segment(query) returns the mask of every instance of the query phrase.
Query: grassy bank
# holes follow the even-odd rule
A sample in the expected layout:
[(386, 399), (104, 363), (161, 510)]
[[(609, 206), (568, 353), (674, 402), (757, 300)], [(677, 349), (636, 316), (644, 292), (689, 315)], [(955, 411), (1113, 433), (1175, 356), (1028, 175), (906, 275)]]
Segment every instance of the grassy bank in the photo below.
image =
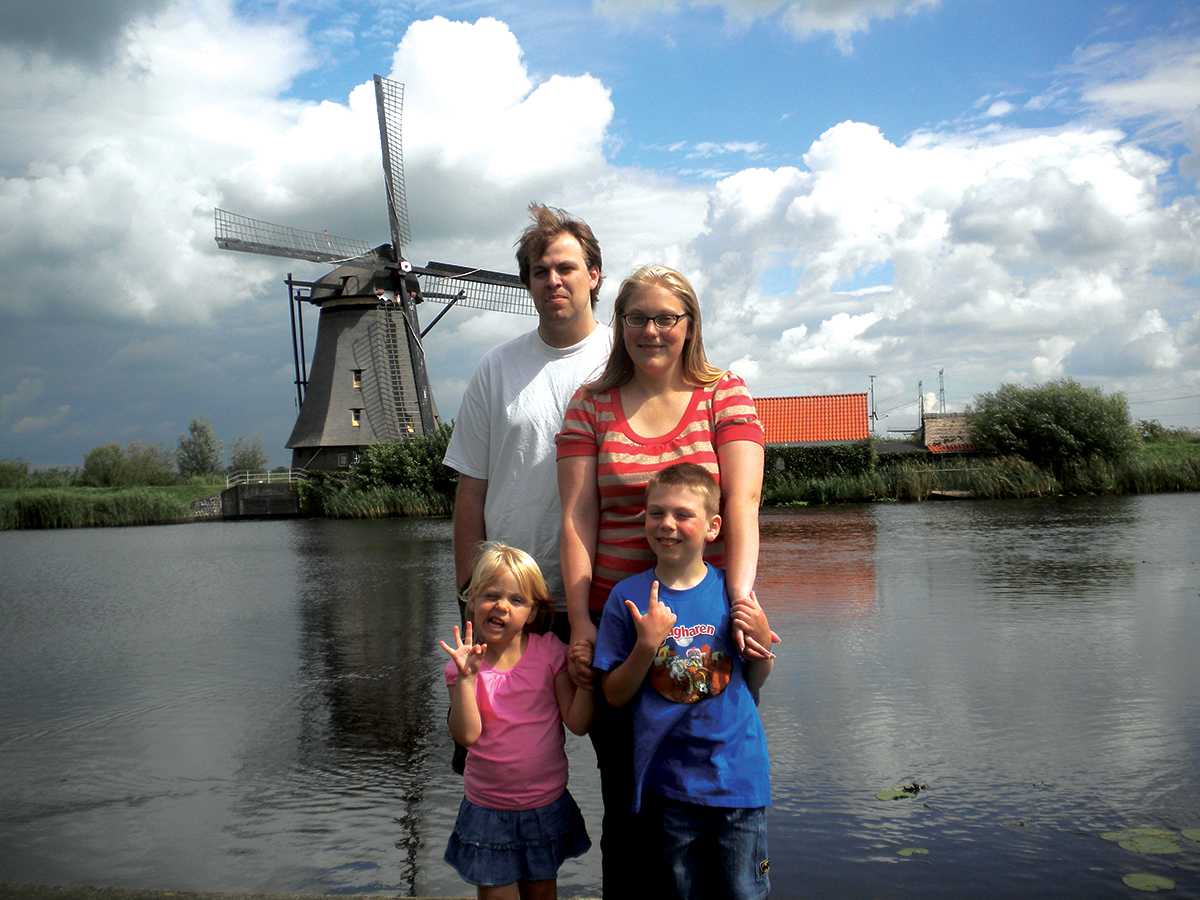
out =
[(223, 482), (215, 484), (189, 484), (158, 487), (113, 488), (88, 488), (84, 487), (11, 489), (0, 490), (0, 530), (147, 525), (191, 520), (191, 501), (219, 493), (224, 487)]
[(966, 492), (975, 497), (991, 499), (1094, 494), (1140, 494), (1183, 491), (1200, 491), (1200, 443), (1145, 444), (1126, 462), (1114, 464), (1100, 459), (1076, 464), (1055, 475), (1017, 457), (940, 460), (908, 460), (894, 463), (882, 462), (871, 470), (854, 474), (806, 478), (785, 472), (769, 474), (764, 483), (764, 506), (776, 506), (883, 501), (923, 501), (938, 491)]

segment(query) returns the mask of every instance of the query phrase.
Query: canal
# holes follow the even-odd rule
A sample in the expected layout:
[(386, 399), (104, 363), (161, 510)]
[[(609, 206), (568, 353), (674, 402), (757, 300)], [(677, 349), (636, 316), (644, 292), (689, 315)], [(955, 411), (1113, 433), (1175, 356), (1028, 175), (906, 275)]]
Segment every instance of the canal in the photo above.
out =
[[(1170, 876), (1177, 897), (1200, 897), (1200, 844), (1180, 834), (1200, 823), (1200, 494), (1134, 497), (861, 506), (765, 513), (758, 592), (784, 642), (761, 705), (772, 757), (775, 804), (770, 814), (771, 876), (777, 897), (1132, 896), (1120, 879), (1133, 871)], [(183, 889), (444, 894), (471, 893), (440, 860), (462, 788), (452, 772), (438, 641), (456, 620), (448, 522), (439, 520), (341, 521), (295, 520), (0, 534), (0, 880)], [(598, 779), (587, 739), (568, 738), (572, 787), (599, 845)], [(1136, 826), (1170, 829), (1178, 852), (1152, 855), (1127, 849), (1101, 835)], [(561, 894), (599, 894), (599, 855), (597, 850), (560, 872)], [(876, 793), (904, 783), (925, 786), (917, 795), (883, 802)]]

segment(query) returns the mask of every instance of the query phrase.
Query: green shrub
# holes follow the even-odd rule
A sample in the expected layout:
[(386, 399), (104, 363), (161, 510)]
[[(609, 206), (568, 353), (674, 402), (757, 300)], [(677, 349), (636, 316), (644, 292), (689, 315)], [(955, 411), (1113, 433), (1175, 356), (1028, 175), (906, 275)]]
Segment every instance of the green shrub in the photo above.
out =
[(1123, 394), (1106, 395), (1097, 388), (1086, 388), (1071, 379), (1061, 380), (1030, 388), (1010, 384), (1002, 385), (996, 392), (980, 395), (971, 414), (972, 439), (980, 450), (1000, 455), (1017, 455), (1059, 475), (1094, 458), (1116, 464), (1129, 458), (1137, 446), (1137, 436), (1130, 424), (1126, 400)]
[(28, 463), (22, 460), (14, 460), (0, 459), (0, 488), (19, 488), (26, 485), (29, 475), (29, 468)]
[(766, 448), (764, 470), (766, 478), (776, 474), (807, 478), (858, 475), (869, 472), (874, 469), (877, 459), (873, 443), (869, 440), (848, 444), (812, 445), (808, 446), (771, 446)]
[(365, 448), (350, 471), (351, 484), (359, 489), (396, 488), (427, 496), (432, 507), (452, 503), (456, 484), (456, 474), (442, 464), (452, 431), (451, 425), (442, 424), (430, 434), (403, 441), (379, 443)]

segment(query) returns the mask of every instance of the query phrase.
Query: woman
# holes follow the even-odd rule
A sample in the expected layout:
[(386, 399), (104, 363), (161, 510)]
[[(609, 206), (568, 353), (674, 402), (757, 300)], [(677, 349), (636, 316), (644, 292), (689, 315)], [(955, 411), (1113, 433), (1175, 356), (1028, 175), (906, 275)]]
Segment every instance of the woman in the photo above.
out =
[[(718, 478), (722, 491), (722, 535), (706, 552), (706, 559), (725, 568), (730, 603), (751, 596), (758, 557), (758, 506), (763, 474), (763, 433), (750, 395), (740, 377), (709, 364), (703, 349), (699, 300), (684, 275), (664, 266), (643, 266), (623, 282), (616, 298), (613, 347), (606, 368), (597, 380), (581, 387), (572, 398), (557, 443), (558, 477), (563, 513), (561, 556), (572, 644), (595, 641), (598, 616), (614, 583), (653, 565), (654, 558), (644, 538), (644, 489), (651, 473), (678, 462), (698, 462)], [(618, 879), (633, 872), (637, 837), (627, 812), (633, 777), (621, 765), (632, 739), (598, 697), (594, 736), (606, 809), (602, 840), (605, 896), (618, 896), (625, 887)], [(747, 656), (766, 656), (771, 651), (746, 638)]]

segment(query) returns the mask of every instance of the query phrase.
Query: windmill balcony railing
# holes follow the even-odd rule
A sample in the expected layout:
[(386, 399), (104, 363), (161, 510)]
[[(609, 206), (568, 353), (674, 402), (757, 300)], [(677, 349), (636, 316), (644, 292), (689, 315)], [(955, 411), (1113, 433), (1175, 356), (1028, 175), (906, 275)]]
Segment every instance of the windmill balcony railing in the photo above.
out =
[(228, 474), (226, 478), (226, 487), (249, 484), (279, 484), (283, 483), (292, 484), (307, 480), (308, 476), (305, 470), (296, 468), (283, 471), (259, 472), (242, 471)]

